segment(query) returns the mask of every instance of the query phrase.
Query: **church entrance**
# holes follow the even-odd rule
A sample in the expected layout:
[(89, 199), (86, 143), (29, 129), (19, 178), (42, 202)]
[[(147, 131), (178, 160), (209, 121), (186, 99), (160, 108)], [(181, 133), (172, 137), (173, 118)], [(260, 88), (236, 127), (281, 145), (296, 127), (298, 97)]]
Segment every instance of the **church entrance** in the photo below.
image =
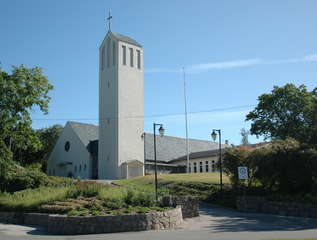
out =
[(91, 164), (91, 178), (94, 179), (98, 179), (98, 155), (94, 155), (93, 157), (92, 155)]
[(135, 167), (129, 166), (128, 169), (128, 178), (138, 177), (137, 176), (137, 167)]

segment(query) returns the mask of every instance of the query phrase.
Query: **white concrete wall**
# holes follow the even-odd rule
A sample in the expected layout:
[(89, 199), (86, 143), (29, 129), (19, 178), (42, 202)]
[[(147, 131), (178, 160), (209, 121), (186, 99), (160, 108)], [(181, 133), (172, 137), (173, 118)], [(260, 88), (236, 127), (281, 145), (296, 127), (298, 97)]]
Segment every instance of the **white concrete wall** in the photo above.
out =
[[(121, 179), (127, 177), (126, 170), (122, 164), (130, 160), (136, 159), (143, 162), (144, 145), (140, 137), (144, 130), (144, 121), (143, 117), (144, 113), (143, 76), (143, 49), (139, 47), (118, 41), (109, 31), (99, 50), (99, 144), (99, 179)], [(105, 61), (104, 71), (102, 68), (102, 50), (105, 45), (105, 56), (107, 56), (107, 43), (109, 37), (111, 45), (110, 49), (111, 63), (109, 69)], [(122, 56), (122, 45), (126, 46), (126, 65), (123, 65)], [(129, 48), (133, 48), (134, 66), (130, 68), (130, 53)], [(112, 49), (113, 41), (116, 45), (116, 51), (115, 64), (113, 64)], [(140, 70), (137, 66), (137, 54), (136, 50), (141, 52)]]
[[(98, 179), (118, 179), (118, 80), (117, 82), (118, 64), (113, 67), (112, 61), (109, 68), (107, 68), (107, 61), (105, 61), (105, 67), (102, 71), (102, 49), (105, 45), (106, 52), (105, 57), (107, 56), (107, 47), (106, 43), (109, 36), (111, 45), (114, 40), (118, 46), (116, 39), (108, 32), (100, 48), (99, 73), (99, 142), (98, 165)], [(112, 48), (110, 48), (111, 56), (112, 54)]]
[[(196, 163), (196, 167), (197, 171), (196, 173), (200, 173), (200, 162), (202, 162), (202, 167), (203, 173), (208, 172), (213, 172), (212, 165), (217, 163), (219, 158), (218, 156), (213, 156), (209, 157), (193, 159), (190, 159), (189, 161), (191, 169), (191, 173), (194, 173), (194, 163)], [(171, 164), (183, 165), (187, 165), (187, 160), (183, 160), (183, 161), (172, 162)], [(208, 162), (208, 171), (206, 171), (206, 162)], [(211, 162), (214, 161), (214, 163)], [(187, 173), (187, 170), (186, 171)]]
[[(89, 174), (90, 170), (89, 161), (90, 154), (69, 123), (67, 123), (52, 152), (48, 159), (47, 166), (47, 172), (48, 176), (51, 169), (51, 175), (53, 175), (53, 169), (55, 169), (55, 176), (63, 176), (60, 168), (57, 164), (64, 162), (72, 162), (72, 165), (67, 165), (67, 177), (70, 170), (73, 174), (73, 175), (76, 180), (79, 174), (82, 179), (89, 178)], [(65, 143), (68, 141), (70, 145), (69, 151), (65, 152)], [(82, 170), (79, 173), (79, 166), (81, 165)], [(78, 171), (74, 172), (75, 166), (77, 166), (77, 170)], [(84, 171), (84, 166), (86, 163), (86, 171)]]
[[(119, 103), (118, 107), (119, 121), (119, 132), (118, 130), (119, 138), (119, 166), (128, 161), (136, 159), (143, 162), (144, 160), (144, 144), (140, 137), (144, 131), (144, 114), (143, 69), (143, 48), (120, 42), (119, 45), (119, 54), (118, 91)], [(122, 45), (126, 46), (127, 52), (126, 60), (126, 65), (123, 65), (122, 57)], [(130, 48), (133, 49), (133, 67), (130, 67)], [(137, 49), (141, 55), (140, 60), (140, 70), (137, 66)], [(138, 170), (138, 176), (142, 176), (143, 172)], [(123, 176), (119, 176), (119, 178), (126, 178)]]

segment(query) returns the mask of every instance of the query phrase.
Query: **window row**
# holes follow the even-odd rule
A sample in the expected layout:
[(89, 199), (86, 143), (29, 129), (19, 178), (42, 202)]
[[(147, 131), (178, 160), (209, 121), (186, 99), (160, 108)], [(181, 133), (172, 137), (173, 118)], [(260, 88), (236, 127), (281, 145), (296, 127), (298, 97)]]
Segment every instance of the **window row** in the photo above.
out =
[[(116, 43), (109, 38), (108, 38), (105, 45), (103, 46), (102, 50), (101, 59), (102, 69), (103, 71), (106, 67), (109, 68), (112, 66), (110, 65), (115, 66), (116, 64)], [(106, 50), (107, 48), (107, 52)]]
[[(129, 48), (129, 53), (130, 67), (134, 67), (134, 52), (133, 48)], [(127, 58), (126, 46), (122, 45), (122, 64), (125, 65), (127, 64), (126, 58)], [(137, 68), (140, 69), (141, 67), (141, 55), (140, 50), (136, 50), (136, 56), (137, 60), (136, 65), (137, 63)]]
[[(189, 163), (189, 174), (190, 172), (191, 174), (193, 169), (193, 173), (198, 173), (209, 172), (214, 172), (215, 170), (215, 160), (213, 160), (211, 161), (211, 165), (209, 168), (209, 161), (205, 161), (205, 163), (203, 166), (203, 161), (198, 162), (194, 162), (193, 165), (193, 166), (191, 165), (193, 164)], [(198, 164), (199, 162), (199, 166)]]
[[(83, 171), (82, 170), (82, 165), (79, 165), (79, 172)], [(74, 167), (74, 172), (77, 172), (77, 166)], [(86, 164), (84, 164), (84, 171), (86, 171), (87, 167), (86, 169)]]
[[(117, 54), (116, 43), (109, 38), (108, 38), (105, 45), (104, 45), (102, 49), (101, 60), (102, 70), (109, 68), (116, 65), (116, 58)], [(127, 65), (127, 51), (126, 46), (122, 45), (122, 63), (123, 65)], [(134, 67), (134, 50), (133, 48), (129, 48), (129, 63), (130, 67)], [(140, 50), (136, 50), (136, 67), (141, 70), (141, 54)]]

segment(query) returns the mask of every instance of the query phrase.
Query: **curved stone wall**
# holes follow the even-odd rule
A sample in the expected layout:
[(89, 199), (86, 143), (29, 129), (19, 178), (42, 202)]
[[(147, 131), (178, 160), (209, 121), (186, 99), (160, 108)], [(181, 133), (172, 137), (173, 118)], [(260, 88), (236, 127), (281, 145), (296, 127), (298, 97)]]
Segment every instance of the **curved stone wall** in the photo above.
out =
[(177, 206), (176, 208), (165, 212), (161, 212), (140, 214), (129, 214), (113, 216), (92, 216), (88, 217), (72, 216), (65, 216), (53, 214), (31, 213), (10, 213), (0, 212), (0, 222), (24, 224), (39, 226), (47, 226), (49, 233), (60, 234), (78, 234), (101, 233), (123, 232), (130, 231), (134, 231), (155, 230), (175, 227), (183, 223), (183, 219), (181, 207)]

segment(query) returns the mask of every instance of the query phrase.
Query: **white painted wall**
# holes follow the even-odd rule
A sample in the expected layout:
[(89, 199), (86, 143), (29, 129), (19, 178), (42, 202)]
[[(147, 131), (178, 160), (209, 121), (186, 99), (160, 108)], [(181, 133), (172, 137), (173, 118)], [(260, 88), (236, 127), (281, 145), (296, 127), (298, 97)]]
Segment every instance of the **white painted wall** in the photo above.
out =
[[(144, 162), (144, 145), (140, 137), (144, 130), (144, 121), (143, 117), (144, 113), (143, 74), (143, 48), (118, 41), (109, 31), (99, 49), (99, 160), (99, 179), (118, 179), (127, 178), (127, 168), (121, 164), (134, 159)], [(107, 60), (103, 71), (102, 67), (102, 50), (105, 45), (105, 56), (107, 56), (107, 48), (108, 37), (110, 40), (110, 68), (107, 67)], [(126, 46), (126, 65), (123, 65), (122, 56), (122, 45)], [(139, 70), (137, 67), (137, 54), (136, 50), (139, 50), (141, 54), (141, 66)], [(112, 53), (113, 53), (112, 45), (115, 41), (116, 47), (115, 65), (113, 63)], [(130, 68), (130, 53), (129, 48), (133, 48), (133, 58), (134, 66)]]
[[(69, 123), (67, 122), (51, 154), (48, 159), (47, 166), (47, 174), (49, 175), (50, 169), (53, 176), (53, 171), (55, 168), (55, 176), (60, 176), (64, 177), (62, 170), (62, 166), (58, 166), (59, 163), (66, 162), (71, 162), (74, 164), (66, 166), (67, 172), (67, 177), (70, 170), (73, 174), (73, 175), (76, 180), (79, 174), (82, 179), (89, 178), (89, 174), (90, 170), (89, 162), (90, 154)], [(70, 142), (70, 147), (69, 151), (65, 152), (65, 144), (67, 141)], [(81, 165), (82, 170), (79, 173), (79, 166)], [(74, 172), (75, 166), (77, 166), (77, 170), (78, 171)], [(86, 163), (86, 171), (84, 171), (84, 166)]]
[[(200, 173), (200, 162), (202, 162), (202, 167), (203, 173), (208, 172), (213, 172), (212, 165), (218, 162), (219, 157), (217, 156), (213, 156), (209, 157), (193, 159), (190, 159), (189, 161), (191, 169), (191, 173), (194, 173), (194, 163), (196, 163), (196, 167), (197, 171), (196, 173)], [(173, 162), (170, 164), (187, 165), (187, 160), (183, 160), (181, 161)], [(208, 162), (208, 171), (206, 171), (206, 162)], [(214, 161), (214, 163), (211, 162)]]

